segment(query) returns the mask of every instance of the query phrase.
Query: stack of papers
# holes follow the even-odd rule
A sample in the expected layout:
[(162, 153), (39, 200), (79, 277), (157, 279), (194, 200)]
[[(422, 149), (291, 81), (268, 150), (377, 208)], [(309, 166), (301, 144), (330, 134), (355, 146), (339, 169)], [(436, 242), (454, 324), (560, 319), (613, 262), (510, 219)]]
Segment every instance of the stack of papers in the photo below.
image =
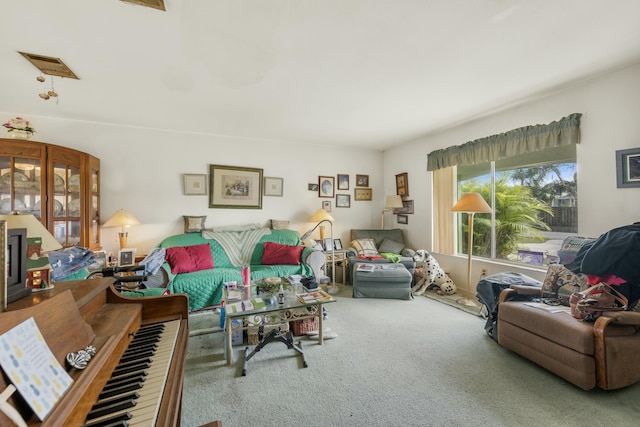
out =
[(305, 293), (295, 295), (299, 301), (306, 304), (310, 303), (321, 302), (331, 301), (332, 299), (331, 295), (326, 292), (322, 290), (318, 290), (316, 291)]
[(363, 271), (367, 272), (374, 271), (375, 269), (375, 265), (373, 264), (358, 264), (357, 267), (357, 271)]

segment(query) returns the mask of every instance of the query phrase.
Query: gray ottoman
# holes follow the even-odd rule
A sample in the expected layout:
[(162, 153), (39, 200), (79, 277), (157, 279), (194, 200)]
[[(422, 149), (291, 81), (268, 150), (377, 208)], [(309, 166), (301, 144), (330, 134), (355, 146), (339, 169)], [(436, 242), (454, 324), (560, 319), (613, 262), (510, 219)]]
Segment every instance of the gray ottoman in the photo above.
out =
[[(353, 280), (353, 298), (382, 298), (409, 299), (413, 298), (411, 289), (412, 277), (411, 273), (407, 270), (403, 264), (381, 264), (376, 266), (372, 271), (359, 271), (356, 264), (354, 267)], [(366, 264), (371, 267), (374, 264)]]

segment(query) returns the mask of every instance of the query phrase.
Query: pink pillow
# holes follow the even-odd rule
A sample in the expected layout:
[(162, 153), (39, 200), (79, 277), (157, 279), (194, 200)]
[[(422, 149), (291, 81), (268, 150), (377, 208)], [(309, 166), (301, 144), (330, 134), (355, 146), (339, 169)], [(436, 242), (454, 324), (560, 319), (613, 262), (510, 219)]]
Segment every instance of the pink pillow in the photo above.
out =
[(197, 245), (173, 247), (167, 248), (165, 258), (171, 268), (171, 272), (174, 274), (191, 272), (215, 268), (209, 244), (206, 243)]
[(302, 252), (304, 248), (303, 246), (299, 246), (280, 244), (273, 242), (264, 242), (264, 250), (262, 258), (262, 265), (299, 265)]

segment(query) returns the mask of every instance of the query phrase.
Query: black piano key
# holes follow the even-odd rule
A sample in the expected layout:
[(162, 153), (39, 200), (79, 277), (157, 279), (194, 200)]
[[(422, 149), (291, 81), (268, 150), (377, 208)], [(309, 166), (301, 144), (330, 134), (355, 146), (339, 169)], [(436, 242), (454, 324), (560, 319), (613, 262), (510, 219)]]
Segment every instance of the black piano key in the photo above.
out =
[(151, 349), (147, 349), (147, 350), (132, 354), (128, 356), (124, 356), (120, 359), (119, 364), (129, 363), (129, 362), (133, 361), (154, 355), (156, 351), (156, 347)]
[(144, 362), (146, 363), (141, 363), (132, 365), (128, 365), (125, 367), (120, 368), (120, 367), (116, 368), (113, 372), (112, 374), (112, 378), (123, 374), (127, 374), (133, 372), (141, 370), (147, 369), (152, 365), (148, 362)]
[(157, 343), (153, 343), (142, 347), (129, 350), (125, 351), (121, 358), (126, 358), (134, 356), (142, 352), (149, 351), (156, 351), (157, 349), (158, 344)]
[(129, 400), (117, 403), (113, 405), (90, 411), (87, 416), (87, 420), (93, 419), (108, 415), (115, 412), (127, 409), (134, 407), (136, 403), (133, 399), (129, 399)]
[(130, 343), (130, 348), (138, 348), (138, 347), (148, 343), (155, 343), (161, 340), (160, 336), (149, 336), (151, 337), (146, 337), (142, 339), (135, 341), (135, 340)]
[(130, 384), (141, 383), (146, 379), (144, 375), (138, 375), (131, 378), (125, 378), (120, 381), (115, 381), (111, 383), (106, 383), (101, 392), (108, 392), (116, 388), (119, 388)]
[(141, 371), (123, 375), (117, 377), (109, 379), (105, 385), (108, 386), (115, 383), (127, 381), (143, 381), (147, 375), (147, 371)]
[(121, 414), (101, 420), (96, 422), (84, 424), (84, 427), (103, 427), (122, 426), (126, 427), (130, 423), (126, 422), (131, 419), (132, 415), (127, 412)]
[(141, 329), (137, 331), (134, 335), (134, 339), (140, 337), (142, 337), (150, 335), (157, 335), (161, 333), (164, 329), (164, 325), (157, 325), (154, 327), (150, 327), (145, 329)]
[(108, 390), (103, 390), (99, 395), (98, 399), (101, 400), (111, 397), (119, 395), (132, 391), (137, 390), (143, 387), (143, 382), (137, 382), (120, 387)]
[(134, 400), (138, 399), (140, 397), (139, 393), (135, 392), (131, 392), (120, 396), (103, 400), (100, 400), (92, 406), (91, 410), (94, 410), (102, 408), (106, 406), (112, 405), (129, 399)]

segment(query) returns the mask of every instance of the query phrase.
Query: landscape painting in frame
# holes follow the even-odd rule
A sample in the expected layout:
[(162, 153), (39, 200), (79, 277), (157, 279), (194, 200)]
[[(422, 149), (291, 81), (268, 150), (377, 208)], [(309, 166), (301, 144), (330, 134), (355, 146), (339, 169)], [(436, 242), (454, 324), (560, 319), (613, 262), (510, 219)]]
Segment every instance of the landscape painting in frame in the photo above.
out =
[(209, 208), (216, 208), (262, 209), (262, 203), (263, 169), (220, 165), (210, 165), (210, 197)]
[(616, 164), (617, 186), (619, 188), (632, 187), (640, 187), (640, 148), (633, 148), (635, 149), (619, 150), (616, 151)]

